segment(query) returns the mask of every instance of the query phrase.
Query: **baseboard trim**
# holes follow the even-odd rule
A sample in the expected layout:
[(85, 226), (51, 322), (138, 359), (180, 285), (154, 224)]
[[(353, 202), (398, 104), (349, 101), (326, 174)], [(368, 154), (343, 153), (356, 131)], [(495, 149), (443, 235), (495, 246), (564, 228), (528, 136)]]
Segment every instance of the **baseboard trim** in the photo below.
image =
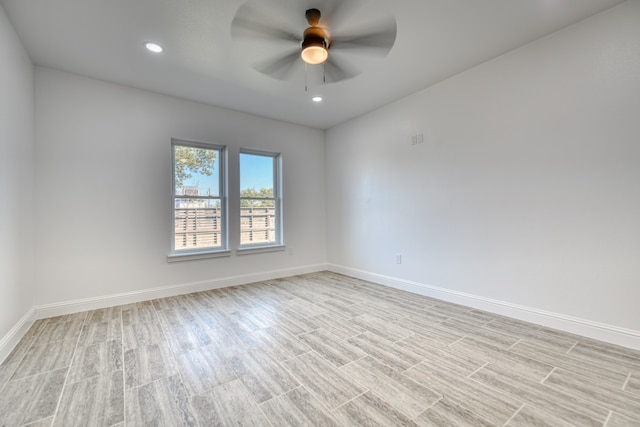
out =
[(35, 310), (32, 306), (27, 312), (0, 341), (0, 364), (4, 361), (29, 329), (34, 319)]
[(640, 331), (623, 328), (616, 326), (535, 308), (442, 288), (365, 271), (330, 263), (327, 268), (330, 271), (398, 289), (474, 308), (556, 329), (633, 349), (640, 350)]
[(137, 291), (80, 299), (48, 304), (39, 305), (35, 307), (35, 318), (39, 319), (85, 311), (132, 303), (208, 290), (233, 286), (297, 275), (327, 270), (327, 264), (316, 264), (292, 268), (276, 270), (222, 278), (147, 289)]

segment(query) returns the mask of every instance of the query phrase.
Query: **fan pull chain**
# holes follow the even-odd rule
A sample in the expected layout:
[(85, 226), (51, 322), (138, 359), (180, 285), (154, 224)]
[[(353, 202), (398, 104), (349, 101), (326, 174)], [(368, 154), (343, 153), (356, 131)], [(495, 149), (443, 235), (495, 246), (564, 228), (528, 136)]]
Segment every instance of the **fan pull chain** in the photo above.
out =
[(326, 82), (326, 61), (322, 64), (323, 66), (323, 84), (327, 83)]
[(304, 66), (305, 82), (305, 92), (308, 92), (307, 81), (307, 64), (305, 61)]

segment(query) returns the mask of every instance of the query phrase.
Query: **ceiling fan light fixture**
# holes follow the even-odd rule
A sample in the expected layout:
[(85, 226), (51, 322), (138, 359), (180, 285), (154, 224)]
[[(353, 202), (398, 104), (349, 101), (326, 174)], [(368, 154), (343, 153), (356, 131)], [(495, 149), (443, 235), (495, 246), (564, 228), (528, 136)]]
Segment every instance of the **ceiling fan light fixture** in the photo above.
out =
[(320, 16), (320, 12), (316, 9), (310, 9), (305, 12), (311, 26), (304, 31), (302, 45), (301, 57), (304, 62), (311, 65), (316, 65), (324, 63), (328, 58), (328, 49), (329, 43), (325, 29), (317, 26)]
[(311, 65), (316, 65), (324, 63), (328, 58), (328, 52), (323, 43), (319, 44), (312, 44), (303, 48), (301, 53), (301, 57), (304, 62)]

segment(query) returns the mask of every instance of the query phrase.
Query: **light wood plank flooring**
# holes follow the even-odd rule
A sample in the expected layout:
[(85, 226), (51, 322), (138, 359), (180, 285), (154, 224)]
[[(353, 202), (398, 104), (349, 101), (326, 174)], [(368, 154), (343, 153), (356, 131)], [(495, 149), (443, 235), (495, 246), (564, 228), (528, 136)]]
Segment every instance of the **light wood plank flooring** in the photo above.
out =
[(37, 321), (0, 368), (0, 426), (14, 426), (282, 426), (617, 426), (640, 425), (640, 352), (635, 351), (331, 273), (323, 272), (91, 311)]

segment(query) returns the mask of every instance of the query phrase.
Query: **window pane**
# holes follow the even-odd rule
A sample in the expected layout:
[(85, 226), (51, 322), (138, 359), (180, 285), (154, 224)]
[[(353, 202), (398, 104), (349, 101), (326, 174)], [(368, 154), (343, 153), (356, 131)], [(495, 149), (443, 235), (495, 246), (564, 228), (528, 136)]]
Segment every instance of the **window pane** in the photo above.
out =
[(279, 154), (247, 151), (240, 152), (240, 217), (241, 225), (240, 246), (265, 245), (281, 244), (282, 240), (280, 206), (281, 196), (277, 181), (280, 174), (279, 167)]
[(207, 196), (220, 197), (219, 171), (219, 150), (176, 145), (174, 147), (174, 165), (175, 195), (180, 196)]
[(194, 199), (180, 198), (175, 200), (175, 250), (206, 248), (222, 248), (222, 243), (221, 204), (219, 199)]
[(241, 199), (241, 245), (247, 245), (263, 243), (272, 243), (276, 242), (276, 235), (275, 200), (251, 200)]
[(240, 155), (240, 183), (241, 197), (273, 197), (274, 181), (274, 157), (269, 155), (261, 155), (242, 153)]

